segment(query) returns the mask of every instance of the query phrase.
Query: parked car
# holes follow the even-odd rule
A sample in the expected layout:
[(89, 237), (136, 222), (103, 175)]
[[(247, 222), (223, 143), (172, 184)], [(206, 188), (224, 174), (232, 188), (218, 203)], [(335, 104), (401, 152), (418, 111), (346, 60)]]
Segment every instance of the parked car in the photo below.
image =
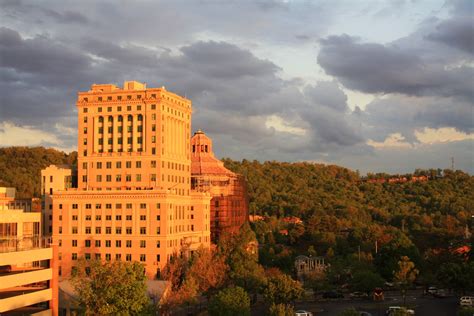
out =
[(474, 297), (472, 296), (465, 296), (460, 298), (460, 303), (458, 303), (462, 306), (470, 306), (468, 307), (474, 306)]
[(350, 293), (349, 297), (352, 299), (361, 299), (368, 298), (368, 294), (363, 292), (358, 291)]
[(295, 316), (313, 316), (312, 312), (302, 310), (298, 310), (295, 312)]
[(415, 314), (414, 310), (410, 309), (407, 309), (403, 307), (399, 306), (390, 306), (387, 310), (385, 314), (385, 315), (389, 316), (394, 314), (396, 311), (405, 310), (407, 314), (411, 315), (415, 315)]
[(342, 298), (344, 297), (342, 293), (335, 291), (328, 291), (323, 293), (322, 297), (328, 299)]
[(425, 290), (423, 294), (426, 295), (433, 295), (438, 292), (438, 289), (436, 287), (432, 286), (431, 286), (426, 289)]
[(438, 298), (444, 298), (448, 297), (448, 292), (446, 290), (442, 289), (438, 289), (435, 293), (431, 294), (435, 297)]

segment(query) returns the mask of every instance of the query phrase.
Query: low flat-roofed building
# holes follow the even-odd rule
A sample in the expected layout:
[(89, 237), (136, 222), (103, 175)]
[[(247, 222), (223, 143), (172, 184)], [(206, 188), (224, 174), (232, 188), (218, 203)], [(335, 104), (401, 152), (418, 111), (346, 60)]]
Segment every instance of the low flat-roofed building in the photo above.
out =
[[(57, 315), (57, 272), (54, 257), (57, 252), (41, 234), (41, 212), (28, 212), (21, 209), (11, 209), (2, 200), (0, 210), (0, 315)], [(14, 198), (14, 190), (3, 190), (6, 188), (0, 188), (0, 192), (8, 193), (10, 198)]]

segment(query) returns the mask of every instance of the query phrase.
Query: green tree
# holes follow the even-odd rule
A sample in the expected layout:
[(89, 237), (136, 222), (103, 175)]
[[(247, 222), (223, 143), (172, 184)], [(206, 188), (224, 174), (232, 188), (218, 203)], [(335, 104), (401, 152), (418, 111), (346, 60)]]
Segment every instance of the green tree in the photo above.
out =
[(229, 287), (220, 291), (210, 299), (208, 310), (210, 316), (246, 316), (250, 315), (250, 299), (248, 295), (244, 289), (240, 287)]
[(288, 304), (272, 304), (269, 309), (268, 314), (270, 316), (294, 316), (295, 314), (295, 312), (293, 306)]
[(120, 261), (109, 262), (103, 263), (98, 260), (93, 260), (87, 261), (82, 259), (79, 263), (77, 273), (73, 276), (71, 280), (77, 295), (80, 306), (83, 308), (86, 315), (138, 315), (149, 308), (150, 299), (147, 295), (146, 288), (146, 278), (143, 265), (137, 262), (132, 263)]
[(292, 279), (291, 277), (285, 274), (281, 273), (277, 275), (271, 276), (267, 279), (267, 283), (263, 291), (263, 295), (266, 301), (273, 304), (288, 303), (296, 299), (301, 298), (304, 292), (301, 283)]
[(354, 273), (353, 277), (351, 281), (351, 286), (353, 290), (359, 291), (363, 292), (368, 293), (372, 291), (377, 287), (382, 287), (384, 283), (384, 280), (378, 273), (367, 270), (365, 271), (361, 271)]
[(467, 307), (460, 309), (457, 315), (460, 316), (470, 316), (474, 315), (474, 308), (472, 307)]

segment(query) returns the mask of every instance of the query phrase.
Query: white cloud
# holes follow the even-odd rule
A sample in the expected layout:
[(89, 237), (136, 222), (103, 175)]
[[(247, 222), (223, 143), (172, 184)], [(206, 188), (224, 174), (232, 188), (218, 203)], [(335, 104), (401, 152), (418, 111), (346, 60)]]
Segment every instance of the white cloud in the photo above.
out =
[(403, 136), (399, 133), (392, 133), (382, 142), (377, 142), (370, 139), (365, 143), (368, 143), (366, 144), (375, 148), (411, 148), (414, 146), (413, 145), (405, 141), (405, 137)]
[(296, 127), (291, 125), (282, 118), (276, 115), (272, 115), (267, 118), (265, 125), (268, 128), (274, 128), (276, 131), (281, 132), (285, 132), (296, 135), (302, 136), (306, 134), (306, 130), (302, 128)]
[(468, 133), (460, 132), (455, 129), (451, 127), (440, 128), (436, 129), (424, 127), (426, 128), (419, 130), (415, 130), (414, 134), (418, 140), (423, 144), (431, 144), (449, 142), (467, 140), (474, 140), (474, 133)]
[[(20, 126), (8, 121), (0, 122), (0, 147), (17, 146), (51, 146), (61, 150), (69, 152), (76, 149), (73, 147), (65, 147), (63, 142), (59, 139), (55, 133), (48, 132), (29, 126)], [(57, 127), (61, 127), (59, 124)]]

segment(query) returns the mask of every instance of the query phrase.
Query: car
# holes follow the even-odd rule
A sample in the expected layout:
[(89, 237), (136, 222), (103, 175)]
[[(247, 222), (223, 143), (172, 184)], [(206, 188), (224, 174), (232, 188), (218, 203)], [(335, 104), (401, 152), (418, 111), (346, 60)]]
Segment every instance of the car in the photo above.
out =
[(435, 293), (431, 294), (435, 297), (438, 298), (444, 298), (448, 297), (448, 294), (446, 290), (442, 289), (438, 289)]
[(358, 291), (350, 293), (349, 297), (352, 299), (361, 299), (368, 298), (368, 294), (363, 292)]
[(429, 287), (425, 290), (425, 294), (428, 295), (433, 295), (438, 292), (438, 288), (434, 287), (435, 286), (431, 286)]
[(359, 316), (372, 316), (372, 314), (368, 312), (362, 311), (357, 312), (359, 313)]
[(474, 297), (472, 296), (465, 296), (460, 298), (460, 303), (458, 303), (462, 306), (470, 306), (468, 307), (474, 306)]
[(328, 292), (324, 292), (322, 296), (323, 298), (328, 299), (342, 298), (344, 297), (343, 294), (336, 291), (326, 291)]
[(408, 315), (415, 315), (415, 314), (414, 310), (410, 309), (407, 309), (403, 307), (399, 306), (390, 306), (387, 310), (385, 314), (385, 315), (389, 316), (394, 314), (395, 312), (405, 310)]
[(298, 310), (295, 312), (295, 316), (313, 316), (312, 312), (307, 311), (303, 310)]

